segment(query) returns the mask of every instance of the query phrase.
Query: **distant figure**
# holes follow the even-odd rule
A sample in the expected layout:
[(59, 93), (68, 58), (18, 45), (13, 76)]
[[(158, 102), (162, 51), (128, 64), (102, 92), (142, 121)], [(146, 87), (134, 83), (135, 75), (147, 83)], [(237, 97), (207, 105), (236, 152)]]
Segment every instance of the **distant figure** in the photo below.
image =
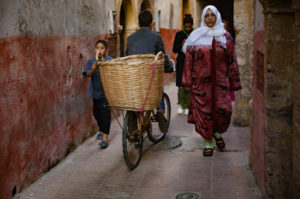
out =
[(229, 22), (227, 21), (228, 20), (222, 19), (223, 24), (226, 31), (229, 32), (230, 28), (229, 27)]
[(220, 13), (215, 6), (208, 6), (204, 8), (202, 15), (202, 22), (200, 27), (192, 32), (183, 46), (183, 50), (186, 54), (182, 80), (182, 85), (191, 91), (191, 103), (189, 109), (188, 122), (194, 124), (196, 130), (204, 139), (204, 145), (203, 156), (212, 156), (214, 147), (213, 138), (215, 139), (217, 147), (222, 151), (225, 147), (225, 142), (221, 136), (228, 128), (231, 120), (232, 108), (230, 95), (230, 91), (241, 90), (240, 76), (237, 63), (233, 39), (229, 33), (224, 28), (222, 22)]
[(97, 62), (102, 61), (112, 60), (112, 57), (106, 56), (107, 46), (107, 42), (103, 40), (98, 40), (95, 45), (94, 51), (96, 56), (98, 54), (97, 61), (95, 56), (89, 59), (82, 73), (86, 77), (91, 77), (90, 88), (90, 94), (93, 99), (93, 113), (96, 120), (99, 128), (96, 139), (100, 140), (99, 145), (102, 148), (106, 148), (108, 145), (108, 135), (110, 130), (111, 118), (111, 113), (108, 107), (108, 103), (105, 97), (103, 89), (97, 68)]
[(179, 114), (184, 113), (188, 116), (188, 110), (190, 103), (190, 91), (181, 86), (182, 76), (183, 69), (184, 65), (185, 54), (182, 52), (182, 48), (187, 38), (193, 30), (193, 19), (190, 14), (186, 14), (183, 20), (183, 27), (182, 31), (177, 32), (175, 38), (173, 46), (173, 51), (174, 53), (178, 53), (176, 60), (176, 85), (178, 88), (178, 100), (177, 104), (179, 105), (178, 112)]

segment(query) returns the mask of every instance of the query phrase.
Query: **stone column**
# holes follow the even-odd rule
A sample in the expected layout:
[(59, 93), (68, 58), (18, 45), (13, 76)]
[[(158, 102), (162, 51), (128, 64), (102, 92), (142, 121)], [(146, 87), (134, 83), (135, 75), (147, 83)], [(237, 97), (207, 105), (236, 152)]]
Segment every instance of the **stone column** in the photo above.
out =
[(292, 198), (291, 192), (292, 182), (292, 163), (293, 133), (292, 129), (293, 121), (292, 86), (293, 82), (292, 78), (294, 75), (294, 62), (296, 46), (294, 22), (295, 18), (294, 13), (289, 2), (277, 0), (272, 0), (268, 1), (261, 1), (264, 3), (265, 19), (265, 86), (265, 135), (265, 191), (264, 198)]
[(250, 120), (250, 113), (249, 102), (251, 98), (252, 81), (253, 53), (253, 0), (244, 0), (242, 1), (238, 0), (234, 0), (234, 26), (236, 33), (236, 52), (239, 69), (241, 76), (242, 86), (242, 90), (235, 92), (236, 97), (233, 120), (234, 125), (241, 126), (249, 126)]

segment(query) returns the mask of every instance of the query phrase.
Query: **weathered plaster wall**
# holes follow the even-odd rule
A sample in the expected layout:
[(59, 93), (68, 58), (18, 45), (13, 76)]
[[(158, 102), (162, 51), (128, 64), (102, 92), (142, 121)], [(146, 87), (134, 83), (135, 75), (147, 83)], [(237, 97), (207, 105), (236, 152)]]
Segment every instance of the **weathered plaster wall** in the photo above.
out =
[(236, 0), (234, 2), (234, 25), (236, 36), (236, 52), (239, 69), (241, 76), (242, 90), (235, 92), (236, 96), (234, 111), (233, 123), (238, 126), (249, 126), (250, 120), (250, 110), (249, 103), (251, 99), (252, 82), (253, 50), (253, 0), (246, 0), (242, 1)]
[[(182, 9), (181, 11), (182, 1), (180, 0), (165, 0), (163, 1), (159, 0), (155, 0), (154, 3), (154, 11), (159, 10), (161, 11), (160, 20), (160, 28), (166, 29), (175, 30), (181, 29), (182, 24), (181, 15)], [(171, 5), (172, 3), (172, 7)]]
[(252, 101), (252, 108), (251, 112), (252, 116), (251, 131), (251, 143), (250, 164), (252, 168), (253, 172), (256, 177), (259, 186), (263, 194), (264, 191), (264, 166), (265, 168), (264, 159), (264, 105), (264, 94), (263, 89), (258, 87), (263, 85), (257, 82), (262, 80), (258, 78), (264, 78), (264, 66), (263, 68), (264, 60), (264, 54), (265, 50), (264, 39), (264, 19), (263, 8), (260, 2), (256, 0), (254, 4), (254, 10), (255, 14), (254, 19), (254, 52), (253, 50), (254, 57), (253, 78)]
[(93, 55), (93, 46), (96, 39), (107, 38), (108, 9), (113, 9), (113, 2), (109, 0), (98, 1), (94, 0), (85, 1), (75, 0), (53, 1), (31, 0), (24, 1), (10, 0), (2, 0), (0, 10), (0, 63), (1, 67), (0, 80), (0, 88), (1, 92), (0, 107), (0, 198), (6, 199), (12, 196), (14, 192), (18, 192), (36, 179), (43, 173), (55, 165), (86, 138), (92, 135), (96, 127), (91, 112), (91, 101), (89, 95), (89, 80), (82, 77), (81, 72), (88, 58)]
[(108, 14), (108, 9), (114, 9), (114, 5), (112, 1), (108, 0), (104, 0), (100, 1), (96, 0), (90, 0), (86, 1), (74, 0), (73, 1), (67, 0), (60, 1), (56, 0), (52, 1), (32, 0), (21, 1), (13, 0), (2, 0), (1, 3), (0, 21), (1, 21), (0, 37), (4, 37), (22, 34), (31, 34), (40, 36), (65, 35), (92, 35), (108, 33), (108, 28), (107, 24), (109, 23)]
[(173, 53), (173, 43), (175, 38), (176, 32), (180, 31), (182, 26), (181, 14), (182, 12), (182, 1), (180, 0), (169, 0), (163, 1), (155, 0), (154, 3), (154, 10), (156, 13), (159, 9), (160, 11), (160, 32), (159, 32), (163, 40), (166, 52), (174, 61), (177, 55)]

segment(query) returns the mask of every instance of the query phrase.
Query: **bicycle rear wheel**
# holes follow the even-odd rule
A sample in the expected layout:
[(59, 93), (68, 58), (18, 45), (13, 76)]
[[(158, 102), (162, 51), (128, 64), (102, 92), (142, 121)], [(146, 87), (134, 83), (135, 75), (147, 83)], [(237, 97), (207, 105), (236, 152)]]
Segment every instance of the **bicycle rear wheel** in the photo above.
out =
[[(157, 110), (153, 110), (155, 111), (152, 111), (150, 119), (152, 127), (147, 131), (148, 137), (151, 142), (156, 143), (160, 142), (165, 136), (167, 132), (165, 132), (165, 133), (160, 130), (158, 118), (158, 114), (160, 114)], [(165, 124), (169, 129), (171, 114), (171, 109), (170, 100), (167, 94), (163, 92), (163, 96), (165, 107), (164, 112)]]
[(131, 170), (135, 169), (138, 165), (140, 161), (142, 153), (143, 143), (143, 137), (139, 131), (138, 130), (138, 122), (137, 112), (127, 111), (124, 121), (123, 128), (122, 136), (123, 154), (126, 163), (129, 169)]

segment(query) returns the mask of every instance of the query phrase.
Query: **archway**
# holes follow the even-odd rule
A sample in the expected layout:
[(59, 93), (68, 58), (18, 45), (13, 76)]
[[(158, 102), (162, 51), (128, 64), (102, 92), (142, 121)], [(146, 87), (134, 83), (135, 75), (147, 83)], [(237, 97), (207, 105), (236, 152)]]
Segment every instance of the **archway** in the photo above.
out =
[(153, 14), (153, 5), (152, 5), (150, 0), (143, 0), (140, 7), (140, 11), (148, 10), (152, 12)]
[(137, 14), (135, 5), (133, 4), (131, 0), (123, 0), (121, 3), (120, 1), (117, 7), (117, 14), (119, 21), (119, 25), (120, 29), (119, 32), (119, 36), (120, 56), (125, 56), (125, 52), (127, 44), (127, 37), (131, 34), (136, 31), (138, 27), (137, 24)]
[(182, 3), (181, 19), (182, 22), (185, 15), (186, 14), (191, 14), (190, 5), (190, 1), (188, 0), (183, 0)]

